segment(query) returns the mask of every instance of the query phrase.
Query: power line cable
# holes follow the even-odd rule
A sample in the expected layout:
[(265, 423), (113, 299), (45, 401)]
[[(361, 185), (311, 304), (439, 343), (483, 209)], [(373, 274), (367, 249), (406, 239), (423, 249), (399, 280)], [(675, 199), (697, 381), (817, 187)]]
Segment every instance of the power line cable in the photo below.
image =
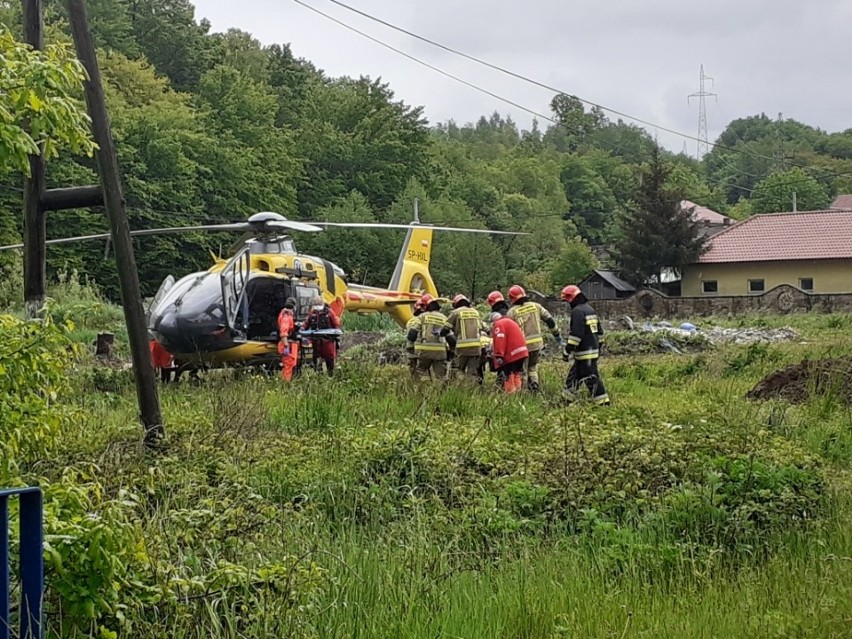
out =
[[(705, 141), (696, 136), (678, 131), (583, 98), (569, 92), (534, 79), (501, 66), (482, 59), (418, 34), (351, 6), (340, 0), (328, 0), (329, 2), (372, 21), (425, 43), (509, 76), (558, 94), (571, 95), (584, 104), (674, 135), (690, 140), (705, 143)], [(713, 142), (706, 142), (709, 146), (726, 150), (748, 154), (754, 157), (774, 161), (775, 158)], [(354, 31), (354, 28), (308, 5), (301, 0), (292, 0)], [(804, 165), (796, 165), (802, 168), (809, 168)], [(414, 58), (405, 53), (406, 57)], [(378, 42), (384, 46), (391, 46)], [(371, 40), (378, 41), (369, 36)]]
[[(301, 0), (292, 0), (297, 4), (367, 39), (404, 57), (467, 86), (558, 126), (564, 126), (561, 122), (526, 107), (446, 71), (397, 48)], [(366, 18), (424, 42), (529, 83), (559, 94), (569, 94), (567, 92), (480, 59), (414, 33), (336, 0), (327, 0)], [(579, 97), (573, 96), (583, 103), (637, 122), (692, 140), (697, 141), (697, 137), (677, 131)], [(708, 142), (710, 146), (760, 159), (775, 162), (774, 158), (747, 150), (718, 143)], [(852, 175), (850, 172), (839, 172), (814, 177), (818, 179)], [(790, 162), (791, 165), (804, 169), (813, 169), (809, 166)], [(729, 186), (750, 192), (753, 191), (731, 183)], [(796, 185), (804, 180), (796, 180), (783, 185)], [(727, 184), (720, 181), (719, 185)]]
[[(379, 39), (300, 0), (292, 0), (297, 4), (393, 52), (455, 81), (534, 116), (574, 133), (586, 133), (585, 131), (573, 130), (555, 119), (493, 92), (485, 88), (473, 83), (412, 55)], [(617, 150), (622, 150), (623, 146), (616, 145), (601, 138), (598, 142)]]

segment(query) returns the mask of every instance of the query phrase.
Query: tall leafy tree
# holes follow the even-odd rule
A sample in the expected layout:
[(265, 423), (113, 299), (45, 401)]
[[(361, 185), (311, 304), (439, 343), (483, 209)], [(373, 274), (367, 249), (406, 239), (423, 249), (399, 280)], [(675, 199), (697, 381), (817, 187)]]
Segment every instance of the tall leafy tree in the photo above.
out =
[(562, 136), (565, 146), (563, 150), (574, 151), (594, 133), (604, 126), (606, 119), (602, 111), (596, 107), (587, 112), (582, 102), (575, 96), (563, 94), (559, 94), (552, 99), (550, 107), (561, 129), (559, 132)]
[(815, 179), (798, 166), (787, 171), (780, 171), (772, 174), (757, 184), (750, 199), (750, 206), (752, 213), (763, 213), (792, 211), (794, 194), (796, 201), (796, 210), (817, 210), (825, 208), (829, 202), (829, 198), (825, 188)]
[(606, 225), (617, 209), (617, 202), (614, 194), (604, 179), (584, 157), (576, 155), (570, 155), (565, 158), (560, 177), (567, 198), (570, 203), (570, 218), (575, 224), (582, 237), (594, 243), (600, 243), (604, 241)]
[(575, 237), (566, 243), (554, 261), (549, 273), (550, 283), (550, 292), (555, 293), (568, 284), (577, 284), (587, 276), (591, 274), (594, 269), (599, 268), (600, 264), (586, 242), (581, 237)]
[(77, 97), (85, 77), (85, 70), (64, 45), (48, 45), (44, 51), (35, 51), (18, 41), (0, 24), (0, 141), (0, 170), (12, 170), (29, 173), (28, 155), (39, 154), (48, 160), (54, 158), (64, 149), (91, 156), (95, 147), (89, 132), (89, 119), (83, 106)]
[(827, 136), (820, 130), (792, 119), (772, 119), (764, 114), (733, 120), (720, 135), (718, 143), (703, 160), (704, 166), (710, 186), (724, 190), (728, 203), (732, 204), (749, 195), (759, 182), (771, 173), (780, 170), (790, 161), (800, 164), (812, 162), (814, 152), (825, 143)]
[(189, 0), (130, 0), (129, 14), (135, 40), (145, 57), (154, 65), (158, 72), (167, 76), (177, 89), (186, 90), (194, 88), (204, 73), (222, 59), (224, 52), (217, 46), (218, 41), (207, 36), (211, 26), (205, 19), (198, 23), (195, 18), (195, 8)]
[(616, 250), (619, 270), (628, 280), (638, 283), (659, 282), (664, 269), (669, 268), (679, 271), (682, 267), (696, 260), (704, 249), (705, 241), (699, 230), (699, 223), (692, 219), (692, 211), (682, 208), (683, 192), (670, 185), (671, 166), (665, 162), (659, 149), (655, 148), (649, 163), (642, 168), (638, 187), (634, 195), (632, 206), (622, 219), (620, 240)]
[(212, 37), (220, 49), (223, 63), (240, 71), (240, 73), (258, 82), (267, 81), (269, 76), (268, 53), (263, 48), (259, 41), (246, 32), (238, 29), (230, 29), (226, 32), (221, 34), (214, 34)]
[(306, 105), (305, 120), (299, 130), (300, 151), (306, 160), (307, 187), (299, 194), (303, 214), (310, 215), (312, 211), (356, 190), (363, 194), (375, 209), (384, 209), (392, 203), (410, 178), (423, 175), (427, 165), (429, 134), (420, 107), (414, 108), (394, 99), (394, 95), (386, 83), (364, 77), (357, 80), (344, 78), (316, 86)]
[(278, 97), (278, 110), (276, 118), (276, 125), (294, 127), (299, 126), (302, 120), (307, 101), (314, 87), (323, 81), (322, 75), (306, 60), (296, 58), (289, 45), (280, 45), (276, 44), (270, 46), (265, 50), (266, 56), (266, 73), (267, 81), (276, 93)]

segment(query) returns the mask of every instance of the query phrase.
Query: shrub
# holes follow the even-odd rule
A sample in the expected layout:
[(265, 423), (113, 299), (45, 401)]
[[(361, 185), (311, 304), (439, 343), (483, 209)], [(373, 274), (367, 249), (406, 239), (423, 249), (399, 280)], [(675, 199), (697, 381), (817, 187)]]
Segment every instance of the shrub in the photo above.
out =
[(0, 454), (0, 484), (7, 484), (37, 461), (49, 457), (58, 436), (64, 410), (59, 401), (68, 390), (66, 372), (69, 362), (74, 357), (74, 350), (65, 338), (65, 331), (48, 320), (25, 322), (6, 315), (0, 315)]

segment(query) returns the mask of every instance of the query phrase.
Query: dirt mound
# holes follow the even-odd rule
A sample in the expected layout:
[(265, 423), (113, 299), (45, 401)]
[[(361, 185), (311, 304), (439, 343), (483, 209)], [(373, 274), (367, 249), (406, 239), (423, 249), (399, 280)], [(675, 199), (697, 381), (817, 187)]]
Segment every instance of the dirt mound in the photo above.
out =
[(346, 358), (353, 361), (372, 361), (381, 365), (403, 363), (407, 358), (405, 351), (405, 341), (406, 337), (403, 331), (381, 332), (354, 331), (349, 333), (344, 333), (341, 346), (341, 352), (345, 354)]
[(803, 403), (813, 396), (824, 396), (832, 394), (847, 405), (852, 405), (852, 361), (841, 359), (827, 359), (815, 361), (807, 360), (772, 373), (757, 384), (746, 396), (751, 400), (783, 399), (793, 403)]
[(350, 332), (344, 332), (341, 338), (340, 349), (341, 353), (357, 346), (366, 345), (374, 345), (381, 341), (386, 337), (385, 333), (376, 331), (354, 331)]

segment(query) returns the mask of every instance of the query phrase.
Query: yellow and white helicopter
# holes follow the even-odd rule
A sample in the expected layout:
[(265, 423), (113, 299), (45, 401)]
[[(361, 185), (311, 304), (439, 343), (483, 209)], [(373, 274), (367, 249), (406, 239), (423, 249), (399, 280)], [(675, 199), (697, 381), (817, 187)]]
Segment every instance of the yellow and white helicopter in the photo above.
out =
[[(402, 327), (412, 316), (412, 306), (424, 292), (439, 296), (429, 270), (434, 231), (516, 235), (521, 233), (452, 227), (439, 227), (421, 224), (417, 219), (410, 224), (306, 222), (289, 220), (277, 213), (262, 212), (252, 215), (246, 222), (131, 231), (134, 236), (203, 231), (249, 233), (249, 237), (229, 260), (214, 256), (214, 263), (208, 270), (189, 274), (176, 281), (171, 275), (162, 283), (149, 308), (148, 325), (151, 334), (182, 366), (207, 368), (231, 365), (267, 364), (277, 359), (277, 317), (286, 300), (292, 297), (297, 301), (297, 318), (306, 317), (313, 298), (321, 295), (335, 312), (387, 313)], [(388, 288), (377, 288), (347, 282), (345, 273), (340, 267), (322, 258), (298, 253), (289, 232), (319, 232), (328, 227), (355, 228), (406, 229), (407, 234)], [(109, 233), (49, 240), (47, 245), (108, 238)], [(0, 251), (22, 247), (22, 245), (0, 246)]]

